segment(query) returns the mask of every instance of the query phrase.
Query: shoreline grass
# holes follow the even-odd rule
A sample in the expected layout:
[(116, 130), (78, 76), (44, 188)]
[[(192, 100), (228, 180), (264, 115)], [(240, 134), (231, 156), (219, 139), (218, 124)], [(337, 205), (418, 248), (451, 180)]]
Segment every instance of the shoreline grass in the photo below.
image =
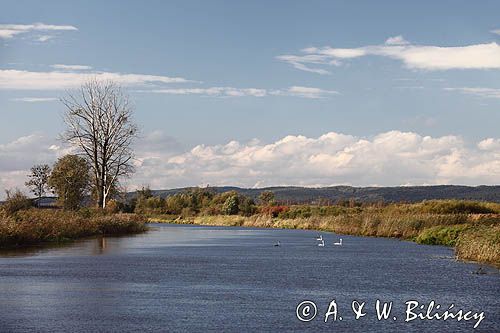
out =
[(408, 240), (421, 244), (450, 246), (455, 248), (456, 257), (461, 260), (482, 262), (500, 267), (500, 216), (495, 209), (487, 213), (455, 213), (445, 210), (421, 210), (422, 204), (406, 204), (374, 208), (342, 211), (338, 214), (322, 216), (318, 215), (291, 218), (258, 214), (247, 217), (236, 215), (205, 215), (181, 218), (170, 215), (157, 215), (149, 217), (148, 222), (190, 224), (218, 226), (234, 226), (289, 229), (301, 229), (314, 230), (359, 236), (386, 237)]
[(6, 215), (0, 216), (0, 248), (5, 249), (26, 247), (43, 244), (62, 243), (93, 236), (104, 235), (108, 236), (113, 235), (121, 235), (138, 233), (146, 231), (145, 218), (136, 214), (114, 213), (95, 213), (91, 215), (87, 212), (78, 212), (48, 209), (33, 209), (21, 210), (11, 215)]

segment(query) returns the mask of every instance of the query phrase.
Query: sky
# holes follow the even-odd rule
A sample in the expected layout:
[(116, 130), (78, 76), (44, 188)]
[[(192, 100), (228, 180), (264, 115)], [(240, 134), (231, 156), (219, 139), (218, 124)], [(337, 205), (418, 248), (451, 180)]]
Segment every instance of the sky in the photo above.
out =
[(36, 163), (51, 163), (72, 149), (57, 138), (64, 128), (61, 118), (64, 108), (59, 99), (91, 77), (118, 82), (131, 97), (141, 134), (136, 144), (135, 165), (138, 172), (122, 183), (130, 190), (146, 185), (152, 188), (216, 185), (255, 187), (280, 185), (327, 186), (333, 185), (378, 186), (448, 184), (500, 184), (500, 1), (494, 1), (175, 1), (7, 1), (0, 5), (0, 189), (23, 188), (29, 168)]

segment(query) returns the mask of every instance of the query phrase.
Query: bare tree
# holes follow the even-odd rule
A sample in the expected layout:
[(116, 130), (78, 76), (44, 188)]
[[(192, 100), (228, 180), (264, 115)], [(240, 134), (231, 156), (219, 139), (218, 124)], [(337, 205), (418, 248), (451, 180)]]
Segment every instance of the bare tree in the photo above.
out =
[(110, 81), (104, 82), (93, 79), (82, 85), (79, 91), (75, 93), (69, 93), (61, 100), (66, 107), (64, 121), (68, 127), (67, 131), (63, 134), (63, 138), (78, 147), (80, 151), (86, 158), (91, 166), (98, 206), (104, 208), (110, 195), (118, 186), (120, 177), (128, 176), (134, 171), (132, 163), (133, 153), (132, 144), (137, 135), (138, 129), (132, 119), (133, 110), (126, 95), (118, 85)]
[(49, 165), (45, 164), (38, 164), (40, 165), (35, 165), (31, 168), (31, 172), (28, 176), (29, 180), (24, 184), (32, 191), (34, 195), (38, 198), (37, 205), (40, 204), (40, 200), (45, 193), (48, 189), (48, 179), (50, 175), (51, 171)]

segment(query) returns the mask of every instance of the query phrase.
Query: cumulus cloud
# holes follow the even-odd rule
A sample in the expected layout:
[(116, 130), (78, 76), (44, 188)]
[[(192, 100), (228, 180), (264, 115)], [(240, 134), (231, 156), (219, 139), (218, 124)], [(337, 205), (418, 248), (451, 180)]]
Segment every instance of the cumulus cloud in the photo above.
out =
[(455, 91), (466, 94), (473, 95), (480, 97), (487, 98), (500, 98), (500, 89), (498, 88), (475, 87), (447, 87), (443, 90), (450, 91)]
[[(75, 31), (79, 29), (71, 25), (55, 25), (40, 23), (35, 23), (33, 24), (0, 24), (0, 39), (10, 39), (18, 35), (30, 32), (65, 31)], [(43, 42), (53, 37), (43, 35), (38, 38), (38, 40)]]
[(138, 154), (137, 167), (138, 173), (135, 177), (141, 180), (137, 185), (148, 183), (155, 188), (176, 187), (190, 185), (208, 184), (215, 185), (237, 185), (246, 187), (280, 185), (326, 186), (337, 184), (349, 184), (363, 186), (374, 184), (382, 185), (423, 184), (498, 184), (500, 177), (500, 140), (490, 138), (482, 141), (472, 148), (458, 136), (429, 137), (410, 132), (390, 131), (369, 138), (365, 138), (331, 132), (316, 138), (310, 138), (299, 135), (290, 135), (272, 143), (261, 143), (258, 139), (245, 143), (234, 141), (220, 145), (199, 145), (183, 153), (165, 155), (159, 150), (153, 158)]
[(495, 151), (498, 153), (500, 150), (500, 139), (498, 139), (488, 138), (481, 141), (477, 145), (479, 149), (487, 151)]
[(407, 41), (406, 41), (402, 35), (398, 35), (398, 36), (391, 37), (386, 40), (385, 43), (387, 45), (406, 45), (411, 44)]
[(338, 92), (333, 90), (327, 90), (311, 87), (294, 86), (284, 89), (270, 90), (258, 88), (245, 88), (223, 87), (197, 88), (182, 88), (160, 89), (155, 89), (148, 92), (159, 93), (178, 95), (196, 95), (216, 97), (242, 97), (249, 96), (253, 97), (278, 96), (291, 96), (315, 99), (324, 98), (334, 94), (338, 94)]
[(46, 163), (50, 164), (54, 162), (56, 158), (65, 154), (72, 150), (67, 147), (61, 147), (54, 144), (54, 140), (40, 133), (33, 133), (33, 134), (22, 136), (10, 142), (0, 145), (0, 199), (3, 197), (5, 189), (17, 187), (22, 189), (26, 180), (26, 176), (31, 166), (35, 164)]
[(125, 86), (133, 86), (157, 83), (183, 83), (192, 81), (179, 77), (172, 77), (141, 74), (131, 74), (108, 72), (92, 72), (60, 71), (38, 72), (19, 70), (0, 70), (0, 89), (8, 90), (55, 90), (70, 89), (79, 87), (90, 78), (94, 78), (98, 80), (111, 80)]
[(390, 58), (401, 61), (406, 67), (411, 69), (432, 70), (473, 69), (500, 69), (500, 45), (495, 42), (483, 44), (476, 44), (464, 46), (429, 46), (412, 44), (404, 39), (402, 35), (388, 38), (383, 45), (375, 45), (363, 46), (355, 48), (311, 47), (303, 49), (300, 55), (281, 55), (276, 58), (289, 64), (298, 69), (327, 75), (329, 71), (316, 66), (338, 66), (347, 60), (367, 56), (378, 56)]
[[(231, 141), (221, 145), (198, 145), (187, 150), (178, 142), (161, 131), (155, 131), (146, 135), (137, 143), (135, 163), (138, 172), (128, 181), (128, 189), (134, 189), (148, 184), (153, 188), (171, 188), (204, 184), (219, 185), (234, 185), (247, 187), (281, 185), (324, 186), (339, 184), (349, 184), (357, 186), (366, 186), (376, 184), (382, 186), (436, 184), (498, 184), (500, 180), (500, 138), (487, 138), (471, 145), (458, 136), (443, 136), (439, 137), (423, 136), (412, 132), (390, 131), (367, 138), (331, 132), (314, 138), (297, 135), (290, 135), (271, 143), (264, 143), (256, 139), (246, 142)], [(21, 137), (7, 144), (0, 144), (0, 188), (22, 187), (29, 168), (36, 163), (52, 163), (58, 157), (72, 151), (44, 135), (38, 133)]]

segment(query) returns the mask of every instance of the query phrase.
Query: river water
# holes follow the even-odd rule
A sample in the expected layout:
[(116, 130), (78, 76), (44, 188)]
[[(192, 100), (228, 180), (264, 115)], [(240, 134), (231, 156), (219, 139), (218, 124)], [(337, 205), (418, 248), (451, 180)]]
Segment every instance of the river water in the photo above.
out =
[[(454, 303), (452, 310), (484, 312), (484, 318), (474, 332), (500, 332), (500, 276), (497, 269), (485, 267), (486, 274), (472, 274), (479, 265), (454, 261), (452, 249), (439, 246), (425, 246), (393, 239), (341, 236), (330, 233), (322, 233), (326, 245), (319, 248), (316, 231), (212, 227), (156, 224), (147, 233), (135, 236), (89, 239), (61, 247), (0, 252), (0, 332), (247, 332), (318, 332), (471, 332), (477, 320), (413, 320), (405, 323), (408, 300), (417, 301), (426, 307), (433, 300), (441, 306), (441, 312)], [(315, 302), (316, 316), (309, 322), (299, 321), (296, 306), (304, 300)], [(376, 300), (393, 304), (389, 319), (377, 320)], [(299, 316), (304, 320), (313, 317), (314, 307), (308, 303), (299, 308)], [(365, 304), (362, 310), (366, 315), (356, 320), (351, 305), (354, 300)], [(337, 310), (336, 318), (332, 313), (325, 324), (325, 315), (332, 299)], [(332, 244), (343, 238), (342, 247)], [(273, 246), (279, 239), (281, 246)]]

